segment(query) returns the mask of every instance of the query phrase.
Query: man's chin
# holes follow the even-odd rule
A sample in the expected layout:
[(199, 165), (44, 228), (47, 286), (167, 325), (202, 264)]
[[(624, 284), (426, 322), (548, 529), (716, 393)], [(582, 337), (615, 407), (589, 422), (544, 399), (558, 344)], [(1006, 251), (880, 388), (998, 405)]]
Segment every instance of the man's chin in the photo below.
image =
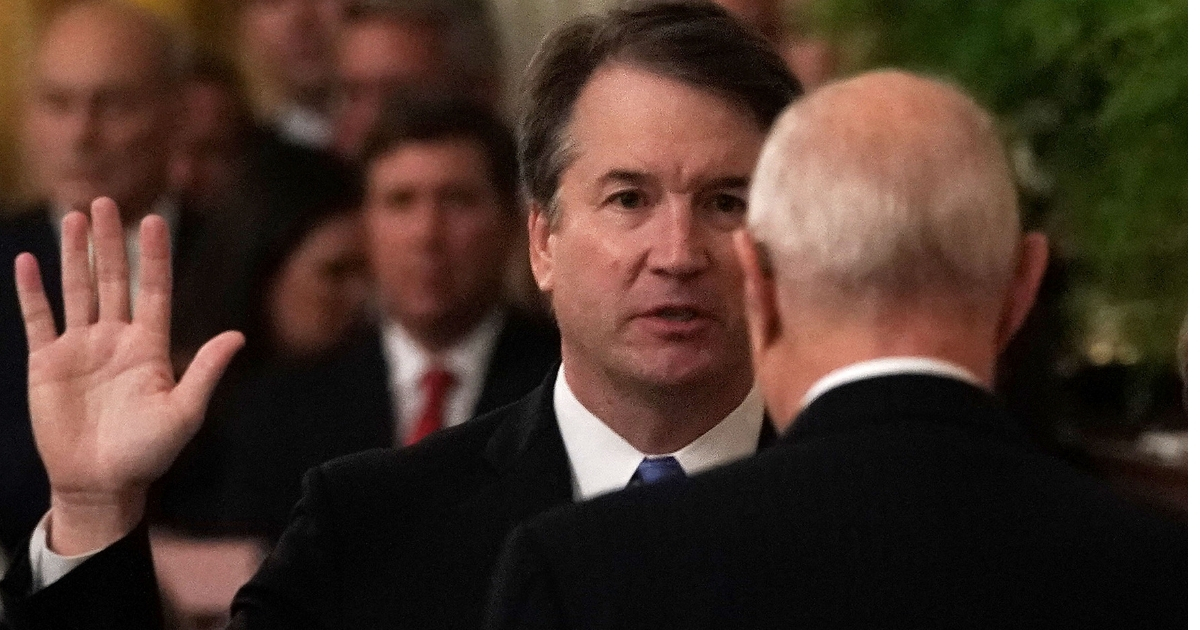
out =
[(86, 213), (90, 210), (91, 203), (97, 198), (112, 195), (95, 186), (75, 183), (69, 183), (58, 187), (59, 194), (53, 195), (54, 202), (57, 207), (66, 211), (78, 211)]
[(638, 379), (651, 386), (667, 389), (673, 389), (720, 384), (737, 375), (731, 361), (722, 359), (713, 353), (687, 348), (672, 348), (644, 354), (633, 358), (633, 366)]

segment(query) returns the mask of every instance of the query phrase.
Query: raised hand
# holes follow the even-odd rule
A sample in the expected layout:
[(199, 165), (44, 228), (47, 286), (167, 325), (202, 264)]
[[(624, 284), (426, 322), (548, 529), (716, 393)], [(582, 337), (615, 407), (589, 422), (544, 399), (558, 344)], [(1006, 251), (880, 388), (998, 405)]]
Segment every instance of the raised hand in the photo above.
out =
[(124, 536), (143, 517), (146, 487), (163, 474), (200, 425), (212, 388), (244, 340), (239, 332), (222, 333), (203, 346), (177, 384), (174, 378), (169, 355), (171, 284), (167, 226), (161, 217), (150, 215), (141, 222), (140, 235), (139, 291), (131, 320), (128, 271), (123, 232), (116, 203), (101, 197), (91, 207), (95, 279), (89, 267), (87, 216), (75, 211), (62, 221), (62, 284), (66, 329), (58, 336), (34, 256), (23, 252), (16, 260), (17, 289), (29, 344), (29, 396), (33, 433), (51, 484), (50, 548), (66, 556), (102, 548)]

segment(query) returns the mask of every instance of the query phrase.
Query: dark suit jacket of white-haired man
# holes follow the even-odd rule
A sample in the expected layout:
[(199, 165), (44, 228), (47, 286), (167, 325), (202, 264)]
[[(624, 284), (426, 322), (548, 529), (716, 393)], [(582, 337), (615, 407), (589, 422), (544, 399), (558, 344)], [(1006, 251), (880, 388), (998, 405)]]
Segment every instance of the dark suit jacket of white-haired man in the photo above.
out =
[(754, 174), (747, 231), (739, 239), (757, 376), (772, 417), (786, 432), (770, 452), (676, 485), (645, 488), (548, 513), (516, 530), (500, 563), (491, 605), (490, 628), (1075, 627), (1183, 627), (1186, 617), (1186, 537), (1182, 527), (1143, 514), (1095, 481), (1036, 451), (989, 391), (996, 355), (1030, 308), (1047, 257), (1044, 237), (1019, 234), (1015, 195), (1000, 142), (986, 113), (950, 85), (899, 72), (879, 72), (833, 84), (796, 103), (777, 121)]

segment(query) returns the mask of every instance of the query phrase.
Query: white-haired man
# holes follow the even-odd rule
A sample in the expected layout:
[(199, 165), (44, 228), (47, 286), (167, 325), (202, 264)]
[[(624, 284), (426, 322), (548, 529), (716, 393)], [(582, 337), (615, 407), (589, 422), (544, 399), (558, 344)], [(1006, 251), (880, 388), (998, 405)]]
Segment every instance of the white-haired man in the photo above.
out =
[(545, 515), (517, 529), (502, 560), (492, 601), (491, 627), (686, 628), (865, 627), (1182, 627), (1186, 618), (1186, 538), (1181, 528), (1154, 519), (1121, 502), (1098, 483), (1035, 451), (989, 393), (997, 355), (1025, 316), (1039, 283), (1048, 251), (1043, 235), (1020, 235), (1014, 186), (992, 121), (969, 97), (943, 83), (899, 72), (877, 72), (834, 84), (793, 105), (782, 115), (765, 146), (752, 183), (747, 230), (738, 236), (756, 371), (771, 417), (787, 431), (774, 450), (675, 486), (644, 488)]

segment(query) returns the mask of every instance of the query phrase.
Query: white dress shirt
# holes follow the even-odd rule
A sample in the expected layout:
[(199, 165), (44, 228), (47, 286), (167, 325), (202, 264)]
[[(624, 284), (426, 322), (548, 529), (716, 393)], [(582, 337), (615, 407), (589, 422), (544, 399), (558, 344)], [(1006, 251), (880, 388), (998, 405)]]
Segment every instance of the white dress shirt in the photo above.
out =
[[(471, 418), (485, 383), (488, 367), (503, 324), (503, 317), (499, 311), (493, 311), (458, 343), (439, 356), (440, 366), (455, 375), (455, 385), (449, 390), (443, 411), (443, 427), (455, 426)], [(395, 427), (396, 444), (404, 444), (404, 440), (414, 429), (424, 404), (424, 393), (421, 386), (422, 377), (430, 366), (430, 356), (399, 324), (389, 321), (382, 326), (383, 352), (388, 369), (388, 378), (392, 403), (397, 415)]]
[(906, 357), (885, 357), (851, 364), (830, 372), (812, 385), (803, 399), (802, 408), (806, 407), (823, 394), (837, 387), (857, 381), (883, 376), (910, 374), (940, 376), (965, 382), (983, 388), (983, 385), (975, 375), (965, 368), (945, 360), (927, 357), (908, 356)]
[(284, 139), (294, 144), (304, 147), (318, 149), (325, 149), (331, 144), (333, 137), (333, 129), (328, 117), (312, 108), (294, 104), (282, 108), (276, 119), (276, 130)]
[[(140, 221), (124, 227), (124, 236), (129, 276), (130, 301), (131, 305), (135, 302), (139, 288), (140, 250)], [(149, 213), (161, 216), (167, 224), (168, 244), (173, 250), (180, 218), (180, 212), (178, 204), (173, 198), (165, 196), (159, 198), (153, 205)], [(69, 212), (61, 208), (55, 208), (55, 220), (51, 221), (57, 236), (61, 242), (61, 219)], [(89, 231), (88, 251), (90, 264), (94, 269), (94, 244)]]
[[(624, 488), (628, 485), (639, 464), (648, 455), (637, 450), (579, 402), (567, 383), (564, 370), (560, 365), (553, 393), (553, 406), (570, 464), (574, 499), (579, 501)], [(651, 457), (674, 456), (687, 474), (691, 475), (753, 455), (757, 450), (764, 419), (764, 410), (761, 394), (753, 387), (743, 402), (722, 421), (690, 444), (670, 454), (655, 454)]]

